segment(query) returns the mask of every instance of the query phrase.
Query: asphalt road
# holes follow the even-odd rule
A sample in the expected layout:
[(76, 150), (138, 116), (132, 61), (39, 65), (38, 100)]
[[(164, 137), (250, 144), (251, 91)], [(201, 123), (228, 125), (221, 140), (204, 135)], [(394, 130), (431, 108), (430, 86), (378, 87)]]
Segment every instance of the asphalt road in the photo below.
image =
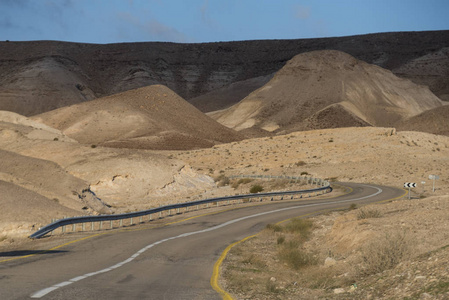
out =
[(221, 299), (220, 295), (211, 287), (210, 281), (214, 264), (227, 246), (232, 243), (260, 231), (269, 223), (275, 223), (289, 218), (311, 214), (328, 209), (344, 208), (353, 203), (362, 204), (395, 198), (404, 194), (404, 190), (381, 186), (354, 184), (343, 184), (352, 188), (352, 193), (334, 198), (318, 200), (313, 198), (294, 201), (279, 201), (268, 204), (227, 210), (216, 214), (204, 215), (181, 222), (157, 228), (144, 227), (138, 230), (105, 234), (67, 245), (55, 251), (20, 259), (0, 263), (0, 299), (97, 299)]

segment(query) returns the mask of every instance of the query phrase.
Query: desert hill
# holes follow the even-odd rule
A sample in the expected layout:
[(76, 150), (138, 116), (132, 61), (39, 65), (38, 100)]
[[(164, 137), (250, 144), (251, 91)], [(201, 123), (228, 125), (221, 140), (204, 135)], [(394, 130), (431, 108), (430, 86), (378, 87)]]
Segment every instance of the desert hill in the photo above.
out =
[(449, 105), (444, 105), (446, 106), (436, 108), (422, 113), (418, 115), (412, 117), (401, 121), (396, 126), (398, 130), (404, 130), (417, 131), (449, 136)]
[(0, 222), (1, 234), (27, 236), (34, 229), (51, 222), (51, 218), (59, 218), (80, 215), (103, 213), (117, 213), (128, 211), (146, 209), (157, 206), (163, 203), (178, 202), (188, 197), (214, 188), (215, 184), (212, 178), (197, 172), (181, 161), (148, 151), (132, 149), (119, 149), (99, 147), (93, 148), (89, 145), (83, 145), (65, 135), (58, 130), (11, 112), (2, 111), (0, 116), (0, 204), (2, 215)]
[[(447, 97), (447, 64), (441, 64), (441, 72), (435, 74), (424, 64), (419, 63), (420, 59), (449, 47), (449, 31), (428, 31), (426, 32), (406, 32), (384, 33), (332, 38), (228, 42), (193, 44), (159, 43), (129, 43), (98, 45), (49, 41), (11, 42), (0, 42), (0, 110), (8, 110), (29, 116), (45, 112), (56, 108), (153, 84), (162, 84), (173, 90), (183, 98), (188, 100), (237, 82), (244, 84), (246, 80), (272, 74), (282, 68), (288, 60), (301, 53), (317, 50), (331, 49), (342, 51), (362, 60), (396, 72), (401, 76), (412, 79), (416, 83), (429, 85), (436, 96)], [(259, 88), (250, 81), (245, 89)], [(219, 101), (223, 98), (211, 97), (211, 101)], [(235, 96), (233, 91), (228, 98)]]
[(329, 50), (307, 52), (297, 55), (291, 60), (266, 84), (249, 95), (239, 103), (227, 109), (208, 114), (226, 126), (239, 130), (255, 127), (271, 132), (282, 133), (310, 129), (361, 126), (379, 126), (384, 127), (393, 126), (400, 120), (443, 105), (440, 99), (433, 94), (427, 87), (417, 85), (408, 80), (399, 78), (389, 71), (374, 65), (368, 64), (340, 51)]
[(55, 110), (33, 117), (33, 119), (58, 129), (68, 136), (83, 144), (123, 148), (158, 149), (176, 149), (180, 150), (214, 146), (217, 143), (233, 142), (242, 138), (238, 133), (223, 126), (205, 115), (168, 88), (161, 85), (153, 85), (66, 107)]

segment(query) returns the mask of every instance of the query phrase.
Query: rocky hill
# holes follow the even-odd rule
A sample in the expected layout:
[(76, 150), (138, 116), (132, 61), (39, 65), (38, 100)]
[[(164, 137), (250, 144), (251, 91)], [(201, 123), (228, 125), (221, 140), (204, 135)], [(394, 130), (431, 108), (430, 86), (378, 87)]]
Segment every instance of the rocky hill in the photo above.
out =
[[(362, 60), (396, 72), (403, 77), (409, 78), (418, 83), (428, 84), (436, 95), (446, 99), (448, 82), (448, 65), (439, 61), (447, 61), (447, 56), (443, 49), (449, 47), (449, 31), (430, 31), (428, 32), (404, 32), (375, 34), (333, 38), (228, 42), (199, 44), (150, 43), (92, 44), (85, 44), (49, 41), (15, 42), (0, 42), (0, 110), (7, 110), (30, 116), (72, 104), (157, 83), (167, 86), (185, 99), (191, 99), (225, 86), (249, 79), (272, 74), (282, 68), (286, 62), (297, 54), (317, 50), (330, 49), (342, 51)], [(436, 75), (429, 71), (429, 66), (421, 62), (431, 55), (441, 57), (437, 60), (441, 70)], [(258, 87), (253, 81), (243, 94), (248, 93), (264, 84), (262, 79)], [(209, 101), (220, 101), (220, 99), (212, 96)]]
[(409, 80), (399, 78), (389, 71), (380, 67), (360, 61), (345, 53), (333, 50), (322, 50), (299, 54), (291, 60), (266, 84), (249, 95), (237, 104), (225, 110), (209, 113), (212, 117), (226, 126), (239, 130), (256, 127), (269, 132), (283, 133), (301, 130), (358, 126), (393, 126), (400, 120), (417, 115), (427, 110), (442, 106), (442, 101), (437, 97), (426, 87), (415, 84)]

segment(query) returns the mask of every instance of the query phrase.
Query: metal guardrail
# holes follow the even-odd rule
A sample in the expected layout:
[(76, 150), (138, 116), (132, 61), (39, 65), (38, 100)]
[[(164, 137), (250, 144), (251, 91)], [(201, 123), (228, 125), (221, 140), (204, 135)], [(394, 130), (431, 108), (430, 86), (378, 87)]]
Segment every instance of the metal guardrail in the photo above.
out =
[(204, 204), (217, 203), (227, 201), (244, 199), (272, 197), (301, 194), (309, 194), (322, 191), (323, 193), (327, 190), (332, 191), (332, 189), (329, 182), (324, 180), (310, 177), (282, 176), (258, 175), (239, 175), (235, 176), (231, 176), (228, 178), (246, 178), (269, 179), (279, 179), (300, 180), (304, 180), (310, 183), (319, 185), (320, 187), (312, 189), (292, 191), (270, 192), (239, 195), (221, 197), (181, 203), (173, 204), (136, 212), (111, 215), (88, 216), (72, 217), (58, 220), (41, 228), (28, 237), (34, 239), (40, 238), (58, 228), (63, 227), (63, 233), (65, 226), (70, 225), (83, 224), (88, 223), (131, 219), (131, 225), (133, 218), (146, 216), (167, 211), (171, 214), (171, 210), (176, 209), (185, 208), (193, 206), (198, 206)]

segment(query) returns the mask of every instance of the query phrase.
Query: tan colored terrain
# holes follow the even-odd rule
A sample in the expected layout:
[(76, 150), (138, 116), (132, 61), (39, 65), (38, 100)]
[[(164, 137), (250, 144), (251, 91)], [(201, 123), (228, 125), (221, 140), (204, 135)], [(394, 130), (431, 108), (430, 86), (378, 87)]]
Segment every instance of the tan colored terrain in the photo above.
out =
[[(0, 115), (4, 121), (0, 121), (0, 192), (1, 196), (0, 206), (3, 213), (0, 226), (7, 229), (3, 234), (21, 237), (30, 234), (32, 229), (49, 223), (51, 219), (79, 215), (130, 211), (146, 209), (165, 203), (179, 202), (184, 197), (198, 194), (215, 186), (213, 179), (195, 171), (181, 161), (143, 150), (117, 149), (82, 145), (58, 131), (19, 115), (3, 111)], [(21, 232), (18, 228), (25, 228)]]
[(252, 93), (238, 103), (227, 109), (209, 113), (209, 115), (224, 125), (237, 130), (241, 130), (254, 127), (281, 134), (300, 130), (356, 126), (379, 126), (388, 127), (403, 119), (414, 116), (427, 110), (442, 106), (441, 100), (437, 97), (425, 86), (419, 86), (408, 80), (397, 77), (389, 71), (374, 65), (370, 65), (342, 52), (330, 50), (324, 50), (299, 54), (292, 59), (265, 85)]
[(68, 136), (83, 144), (120, 148), (151, 149), (162, 149), (183, 150), (197, 148), (210, 147), (217, 143), (225, 143), (242, 139), (241, 135), (219, 124), (205, 115), (165, 86), (153, 85), (74, 105), (62, 108), (32, 117), (32, 119), (58, 129)]
[[(437, 194), (444, 194), (449, 193), (449, 171), (446, 167), (449, 163), (449, 137), (435, 135), (426, 133), (402, 131), (398, 132), (393, 128), (360, 127), (362, 128), (351, 128), (331, 129), (297, 132), (281, 136), (258, 138), (216, 146), (211, 148), (185, 152), (173, 152), (173, 157), (181, 160), (202, 171), (213, 170), (217, 173), (220, 169), (227, 175), (247, 174), (298, 175), (304, 171), (319, 178), (327, 178), (339, 181), (348, 181), (374, 183), (402, 187), (404, 182), (418, 182), (418, 187), (415, 191), (419, 194), (429, 195), (429, 189), (428, 174), (440, 175), (442, 179), (437, 182), (438, 187)], [(420, 185), (421, 181), (427, 181), (425, 185)]]
[[(449, 295), (449, 271), (447, 267), (449, 260), (449, 235), (448, 230), (449, 196), (435, 196), (423, 199), (399, 200), (384, 204), (375, 204), (349, 211), (335, 212), (311, 218), (313, 225), (310, 238), (300, 245), (296, 253), (300, 253), (309, 260), (297, 270), (288, 265), (290, 261), (281, 255), (291, 242), (298, 241), (302, 237), (283, 231), (265, 230), (255, 238), (247, 241), (233, 249), (228, 255), (224, 264), (222, 285), (237, 299), (447, 299)], [(283, 242), (279, 244), (280, 238), (285, 238)]]
[(425, 132), (441, 135), (449, 136), (449, 105), (445, 105), (447, 106), (440, 107), (430, 110), (424, 112), (420, 114), (403, 120), (397, 124), (398, 130), (407, 130)]

